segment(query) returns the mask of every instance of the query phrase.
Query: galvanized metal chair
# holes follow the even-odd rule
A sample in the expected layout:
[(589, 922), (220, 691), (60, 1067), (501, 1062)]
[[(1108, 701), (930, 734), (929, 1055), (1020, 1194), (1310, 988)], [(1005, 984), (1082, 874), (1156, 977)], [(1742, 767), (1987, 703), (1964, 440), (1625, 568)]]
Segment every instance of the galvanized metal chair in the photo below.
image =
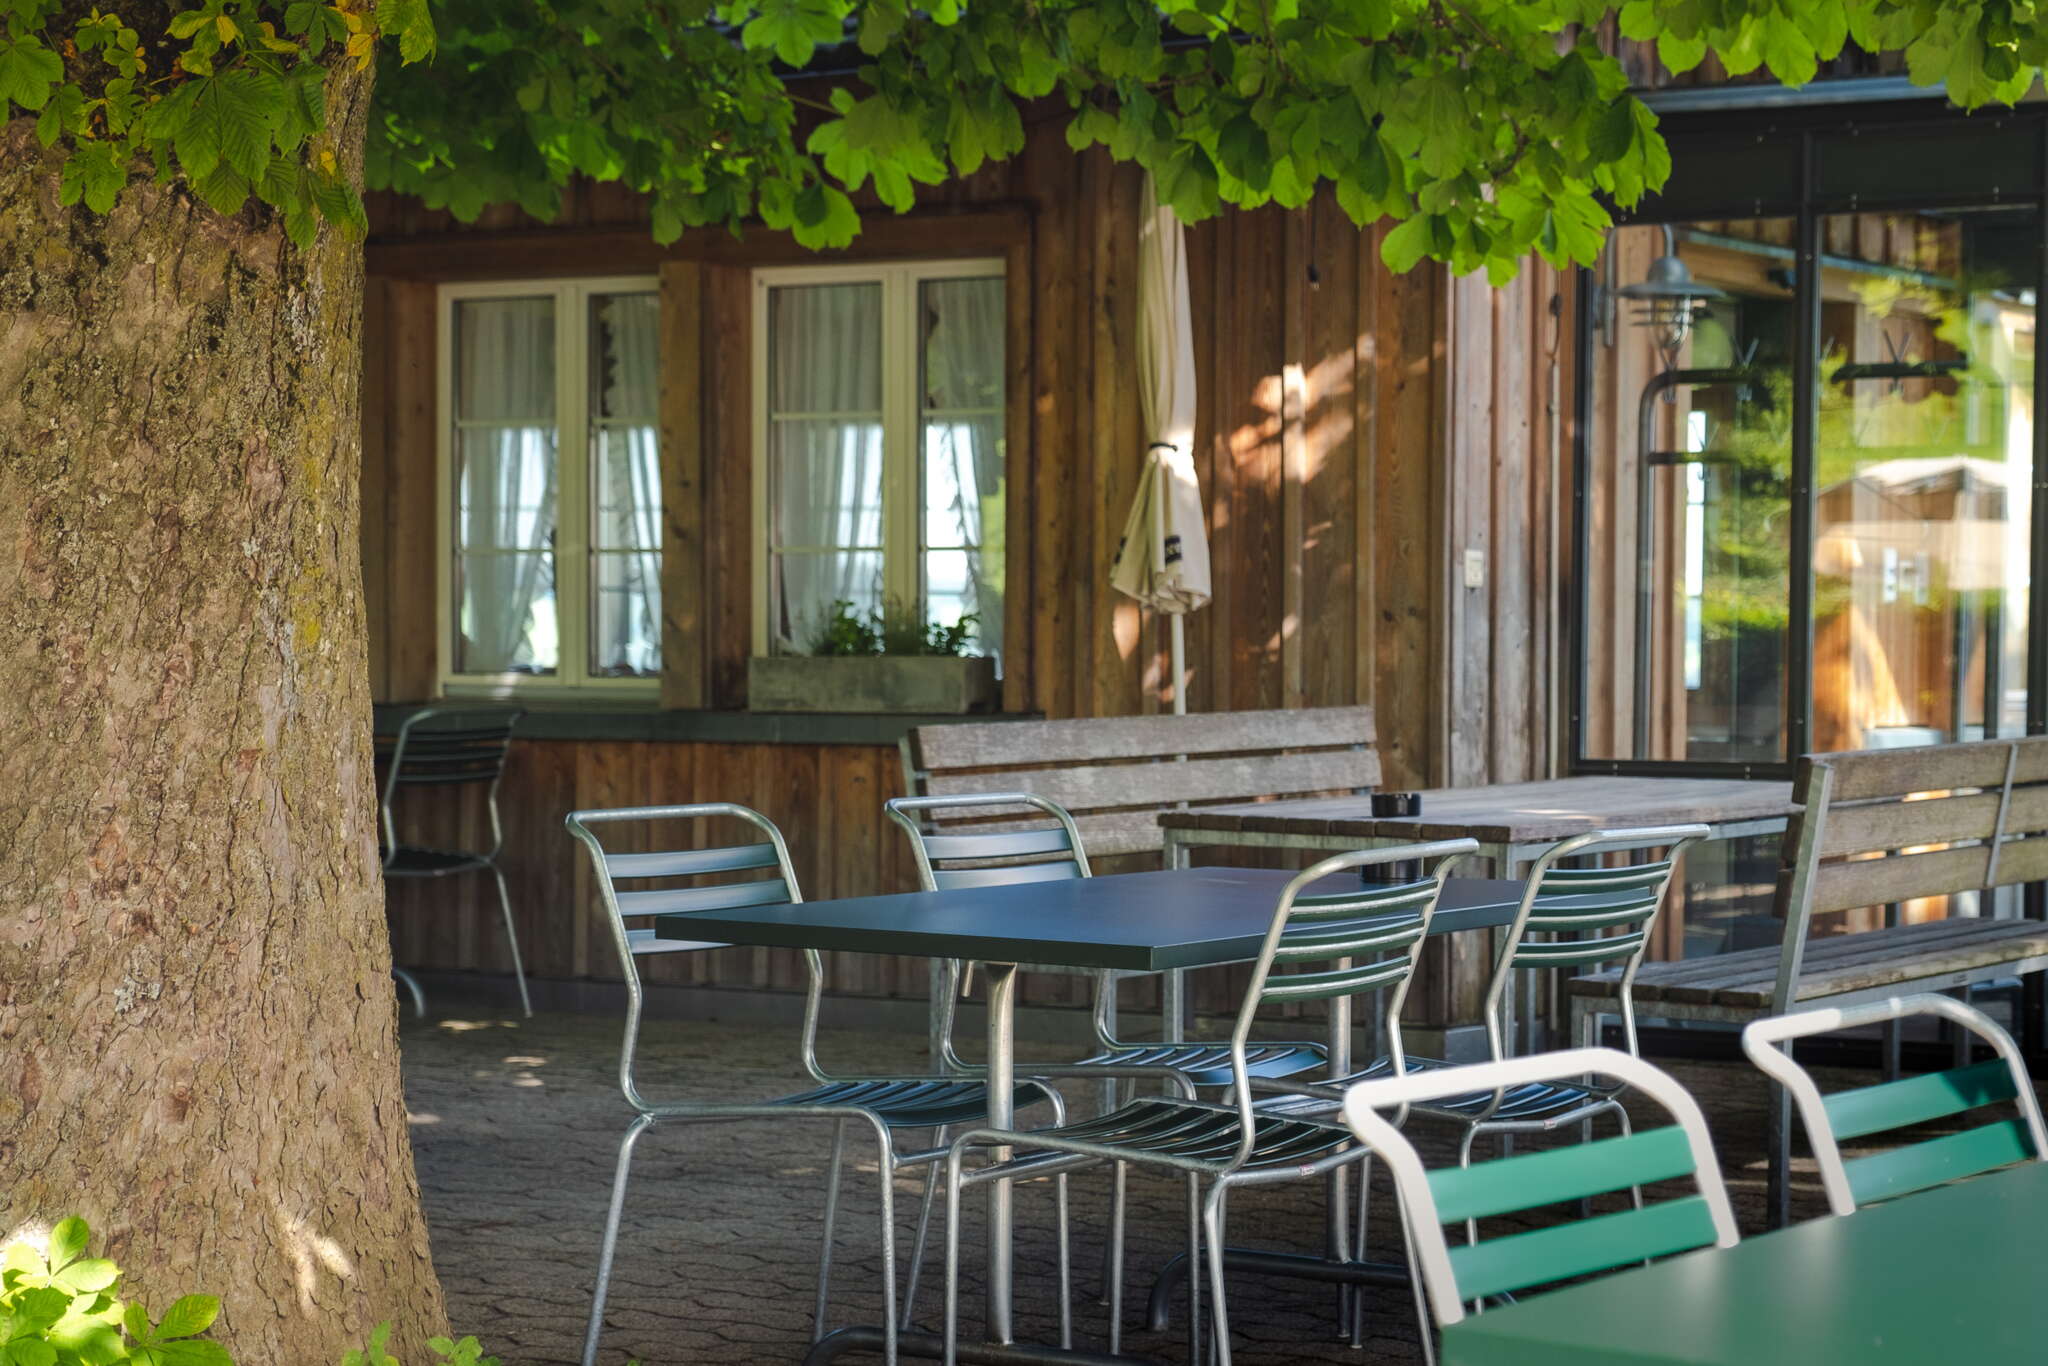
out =
[[(618, 1078), (623, 1097), (638, 1114), (621, 1141), (583, 1353), (584, 1366), (594, 1366), (634, 1148), (645, 1131), (661, 1122), (750, 1118), (830, 1120), (834, 1129), (814, 1318), (814, 1340), (824, 1334), (838, 1193), (848, 1124), (869, 1129), (878, 1155), (887, 1360), (896, 1361), (897, 1315), (893, 1177), (903, 1169), (933, 1165), (946, 1154), (937, 1137), (948, 1126), (986, 1116), (988, 1100), (986, 1085), (968, 1078), (924, 1076), (834, 1076), (820, 1065), (816, 1045), (824, 982), (822, 959), (816, 951), (804, 951), (808, 980), (800, 1052), (802, 1067), (818, 1085), (794, 1094), (754, 1101), (648, 1098), (634, 1074), (644, 994), (636, 960), (650, 954), (720, 947), (706, 942), (665, 938), (645, 920), (719, 909), (802, 902), (797, 879), (780, 829), (758, 812), (727, 802), (571, 812), (564, 824), (587, 851), (623, 970), (627, 1006)], [(744, 823), (759, 837), (745, 845), (627, 852), (607, 850), (595, 828), (723, 818)], [(1013, 1093), (1017, 1107), (1048, 1101), (1056, 1121), (1062, 1114), (1058, 1095), (1043, 1084), (1023, 1079)], [(1065, 1183), (1059, 1187), (1062, 1322), (1069, 1322)], [(931, 1130), (932, 1147), (898, 1151), (898, 1132)], [(619, 883), (663, 885), (620, 890)]]
[[(531, 1018), (532, 1012), (506, 882), (497, 860), (504, 841), (496, 796), (512, 737), (523, 711), (494, 708), (428, 708), (411, 714), (401, 725), (392, 745), (380, 798), (381, 859), (385, 879), (438, 879), (487, 872), (494, 882), (524, 1014)], [(400, 842), (396, 811), (398, 794), (426, 788), (484, 787), (491, 842), (485, 850), (460, 850)], [(424, 995), (415, 977), (400, 967), (392, 972), (411, 992), (417, 1015), (425, 1015)]]
[[(1732, 1247), (1738, 1240), (1737, 1228), (1704, 1116), (1684, 1087), (1657, 1067), (1618, 1049), (1583, 1048), (1363, 1082), (1348, 1091), (1341, 1112), (1350, 1132), (1388, 1164), (1399, 1196), (1426, 1359), (1435, 1360), (1428, 1322), (1443, 1327), (1463, 1320), (1469, 1303), (1705, 1246)], [(1602, 1076), (1657, 1101), (1678, 1123), (1620, 1137), (1429, 1171), (1398, 1127), (1404, 1115), (1469, 1094), (1511, 1093), (1530, 1086), (1566, 1085), (1583, 1076)], [(1698, 1194), (1596, 1216), (1561, 1225), (1448, 1246), (1444, 1225), (1479, 1220), (1685, 1177), (1692, 1177)]]
[[(1616, 1001), (1629, 1054), (1639, 1051), (1631, 988), (1682, 851), (1709, 835), (1703, 824), (1591, 832), (1564, 840), (1543, 853), (1532, 865), (1514, 918), (1500, 942), (1484, 1002), (1483, 1017), (1492, 1061), (1503, 1061), (1513, 1053), (1510, 1036), (1516, 973), (1624, 964)], [(1484, 1133), (1502, 1136), (1505, 1145), (1516, 1133), (1548, 1132), (1578, 1122), (1589, 1139), (1592, 1119), (1611, 1114), (1626, 1133), (1629, 1118), (1612, 1091), (1593, 1083), (1574, 1084), (1554, 1078), (1503, 1089), (1444, 1096), (1418, 1106), (1418, 1112), (1465, 1125), (1460, 1158), (1467, 1161), (1475, 1140)], [(1662, 856), (1621, 867), (1561, 867), (1568, 858), (1661, 847)], [(1588, 1017), (1588, 1033), (1597, 1025), (1597, 1017)]]
[[(1051, 800), (1021, 791), (895, 799), (886, 802), (887, 815), (908, 833), (922, 889), (936, 890), (1091, 877), (1092, 873), (1077, 825), (1068, 811)], [(1115, 997), (1119, 979), (1146, 974), (1097, 971), (1092, 1018), (1099, 1051), (1071, 1065), (1075, 1068), (1115, 1068), (1130, 1076), (1135, 1068), (1177, 1072), (1199, 1087), (1225, 1086), (1232, 1082), (1231, 1049), (1225, 1042), (1133, 1042), (1120, 1039), (1115, 1033)], [(1247, 1067), (1254, 1077), (1287, 1077), (1314, 1070), (1327, 1062), (1327, 1049), (1322, 1043), (1250, 1041), (1247, 1045)], [(1049, 821), (1019, 829), (1014, 819), (997, 828), (945, 833), (929, 828), (925, 819), (935, 810), (1017, 815), (1020, 807)], [(948, 1071), (979, 1071), (955, 1051), (953, 1031), (962, 965), (949, 965), (940, 1028), (941, 1058)], [(1070, 973), (1077, 969), (1041, 969)]]
[[(1832, 1213), (1845, 1216), (1865, 1205), (2025, 1161), (2048, 1161), (2048, 1134), (2026, 1065), (2011, 1037), (1986, 1015), (1958, 1001), (1936, 994), (1917, 994), (1854, 1007), (1817, 1009), (1753, 1021), (1743, 1030), (1742, 1043), (1753, 1063), (1790, 1091), (1808, 1135)], [(1792, 1040), (1917, 1017), (1940, 1018), (1989, 1043), (1997, 1056), (1946, 1070), (1823, 1095), (1808, 1072), (1791, 1059)], [(1839, 1143), (2009, 1103), (2017, 1108), (2017, 1116), (1852, 1160), (1843, 1159)]]
[[(1251, 975), (1229, 1043), (1230, 1089), (1220, 1103), (1161, 1097), (1139, 1098), (1106, 1115), (1039, 1131), (977, 1129), (957, 1138), (948, 1157), (945, 1361), (957, 1361), (959, 1277), (959, 1203), (964, 1187), (993, 1181), (1042, 1178), (1101, 1164), (1155, 1168), (1185, 1176), (1188, 1184), (1191, 1360), (1202, 1361), (1201, 1250), (1206, 1244), (1217, 1359), (1226, 1366), (1231, 1358), (1223, 1278), (1225, 1205), (1229, 1192), (1241, 1186), (1322, 1177), (1366, 1157), (1328, 1105), (1296, 1095), (1255, 1101), (1251, 1076), (1252, 1029), (1261, 1006), (1271, 1002), (1326, 1001), (1333, 1012), (1332, 1041), (1348, 1038), (1352, 997), (1384, 993), (1384, 1022), (1392, 1051), (1383, 1065), (1396, 1075), (1403, 1072), (1399, 1012), (1450, 867), (1478, 845), (1467, 839), (1342, 854), (1318, 862), (1286, 883)], [(1309, 892), (1322, 879), (1374, 864), (1438, 859), (1434, 874), (1414, 882)], [(1120, 1350), (1123, 1231), (1120, 1208), (1110, 1230), (1112, 1281), (1109, 1352)], [(969, 1151), (1009, 1147), (1017, 1154), (967, 1171), (963, 1162)], [(1350, 1257), (1341, 1216), (1332, 1223), (1336, 1256)]]

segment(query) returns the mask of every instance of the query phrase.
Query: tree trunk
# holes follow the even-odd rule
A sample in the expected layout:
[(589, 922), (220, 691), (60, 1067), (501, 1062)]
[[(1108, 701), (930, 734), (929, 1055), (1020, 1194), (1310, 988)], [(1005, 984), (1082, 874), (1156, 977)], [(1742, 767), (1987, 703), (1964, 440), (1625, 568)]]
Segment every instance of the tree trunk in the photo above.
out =
[[(0, 697), (0, 1236), (82, 1213), (126, 1273), (125, 1288), (158, 1313), (178, 1294), (204, 1290), (225, 1302), (218, 1335), (244, 1366), (325, 1366), (382, 1318), (396, 1321), (392, 1347), (410, 1362), (446, 1323), (418, 1199), (400, 1080), (389, 950), (376, 852), (364, 609), (358, 556), (360, 247), (331, 228), (300, 252), (261, 209), (224, 219), (181, 190), (134, 179), (108, 217), (58, 206), (58, 168), (22, 120), (0, 127)], [(328, 83), (335, 147), (358, 174), (370, 80), (350, 68)]]

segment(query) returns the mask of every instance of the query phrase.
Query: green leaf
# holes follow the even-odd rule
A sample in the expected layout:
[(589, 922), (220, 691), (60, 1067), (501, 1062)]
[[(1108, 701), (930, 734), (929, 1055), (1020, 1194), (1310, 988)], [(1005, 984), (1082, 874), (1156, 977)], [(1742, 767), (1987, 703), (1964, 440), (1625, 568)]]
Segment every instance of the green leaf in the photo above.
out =
[(367, 235), (367, 218), (359, 196), (345, 181), (317, 178), (313, 181), (313, 199), (322, 216), (357, 239)]
[(1632, 98), (1610, 103), (1597, 115), (1587, 133), (1587, 149), (1592, 159), (1602, 162), (1617, 162), (1628, 155), (1636, 134), (1636, 124), (1630, 108), (1636, 103)]
[(5, 1360), (12, 1366), (57, 1366), (57, 1350), (45, 1341), (28, 1338), (22, 1338), (8, 1344), (5, 1349)]
[(1383, 262), (1396, 274), (1405, 273), (1421, 261), (1428, 252), (1431, 234), (1429, 215), (1417, 214), (1391, 229), (1382, 243), (1381, 254)]
[(194, 1294), (182, 1297), (171, 1305), (157, 1325), (156, 1334), (162, 1338), (175, 1338), (190, 1337), (204, 1332), (218, 1319), (220, 1300), (212, 1295)]
[(851, 244), (859, 229), (858, 215), (850, 199), (836, 188), (814, 181), (797, 195), (794, 204), (796, 219), (794, 235), (798, 243), (814, 249), (844, 247)]
[(0, 42), (0, 101), (10, 101), (30, 111), (41, 110), (49, 98), (51, 89), (63, 76), (62, 60), (30, 34), (9, 42)]
[(72, 1262), (61, 1269), (53, 1279), (76, 1292), (91, 1294), (109, 1288), (119, 1279), (119, 1273), (113, 1261), (101, 1259), (81, 1259)]
[(204, 1338), (184, 1338), (155, 1344), (153, 1348), (162, 1366), (233, 1366), (231, 1357), (220, 1344)]
[(81, 1255), (89, 1244), (89, 1229), (84, 1219), (73, 1216), (60, 1221), (51, 1232), (48, 1247), (48, 1263), (53, 1268), (60, 1268)]

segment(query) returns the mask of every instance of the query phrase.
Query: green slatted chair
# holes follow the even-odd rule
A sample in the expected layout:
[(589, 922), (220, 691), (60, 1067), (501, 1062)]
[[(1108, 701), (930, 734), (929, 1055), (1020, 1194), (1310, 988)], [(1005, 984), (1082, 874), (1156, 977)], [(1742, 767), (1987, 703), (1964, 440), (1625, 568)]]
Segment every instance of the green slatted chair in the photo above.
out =
[[(1427, 1321), (1443, 1327), (1462, 1320), (1470, 1303), (1709, 1246), (1732, 1247), (1738, 1240), (1737, 1227), (1704, 1117), (1684, 1086), (1653, 1065), (1618, 1049), (1582, 1048), (1360, 1083), (1348, 1092), (1341, 1113), (1352, 1134), (1388, 1164), (1399, 1196), (1427, 1359), (1435, 1360)], [(1397, 1125), (1407, 1113), (1460, 1094), (1502, 1092), (1584, 1076), (1606, 1077), (1659, 1103), (1678, 1123), (1607, 1139), (1429, 1171)], [(1449, 1246), (1444, 1226), (1571, 1202), (1685, 1176), (1693, 1178), (1698, 1193), (1552, 1226)]]
[[(1691, 824), (1591, 832), (1565, 840), (1542, 853), (1531, 867), (1515, 917), (1501, 940), (1484, 1003), (1484, 1022), (1492, 1060), (1501, 1062), (1512, 1054), (1510, 1035), (1516, 974), (1525, 971), (1577, 970), (1620, 963), (1624, 969), (1616, 1000), (1629, 1054), (1639, 1051), (1631, 988), (1679, 858), (1686, 848), (1709, 834), (1706, 826)], [(1515, 1133), (1546, 1132), (1577, 1122), (1588, 1139), (1593, 1118), (1610, 1113), (1627, 1132), (1627, 1115), (1609, 1089), (1555, 1078), (1512, 1088), (1445, 1096), (1417, 1107), (1418, 1113), (1463, 1124), (1462, 1155), (1468, 1159), (1474, 1141), (1483, 1134), (1501, 1135), (1505, 1145)], [(1645, 848), (1662, 848), (1662, 856), (1621, 867), (1561, 868), (1564, 860)], [(1589, 1034), (1598, 1017), (1588, 1017)]]
[[(2048, 1136), (2027, 1069), (2013, 1040), (1986, 1015), (1945, 995), (1919, 994), (1854, 1007), (1806, 1011), (1755, 1021), (1744, 1028), (1742, 1044), (1754, 1064), (1784, 1086), (1794, 1099), (1810, 1141), (1833, 1214), (1846, 1215), (1865, 1205), (2021, 1162), (2048, 1160)], [(1997, 1056), (1951, 1069), (1824, 1095), (1789, 1053), (1792, 1040), (1913, 1017), (1940, 1017), (1990, 1043)], [(2018, 1109), (2017, 1117), (1994, 1121), (1904, 1147), (1844, 1161), (1839, 1141), (1870, 1136), (2008, 1103)]]
[[(975, 1129), (954, 1140), (947, 1164), (945, 1363), (957, 1361), (960, 1203), (964, 1187), (994, 1180), (1031, 1180), (1098, 1165), (1135, 1166), (1184, 1176), (1188, 1184), (1191, 1361), (1203, 1362), (1202, 1247), (1206, 1248), (1217, 1366), (1231, 1360), (1223, 1275), (1225, 1199), (1238, 1186), (1320, 1178), (1367, 1157), (1327, 1103), (1301, 1095), (1255, 1099), (1250, 1068), (1251, 1031), (1260, 1007), (1271, 1002), (1326, 1001), (1334, 1014), (1333, 1038), (1347, 1035), (1352, 997), (1380, 993), (1391, 1052), (1386, 1070), (1402, 1072), (1399, 1012), (1451, 867), (1479, 846), (1464, 839), (1337, 855), (1312, 865), (1287, 882), (1256, 960), (1229, 1043), (1231, 1086), (1219, 1102), (1152, 1096), (1135, 1099), (1107, 1114), (1035, 1131)], [(1337, 892), (1308, 892), (1319, 881), (1366, 866), (1437, 859), (1433, 874), (1410, 883), (1358, 885), (1348, 878)], [(1117, 1216), (1110, 1229), (1111, 1301), (1109, 1354), (1120, 1352), (1123, 1221)], [(1014, 1153), (969, 1170), (963, 1166), (967, 1153), (1011, 1148)], [(1339, 1220), (1336, 1256), (1350, 1256)]]

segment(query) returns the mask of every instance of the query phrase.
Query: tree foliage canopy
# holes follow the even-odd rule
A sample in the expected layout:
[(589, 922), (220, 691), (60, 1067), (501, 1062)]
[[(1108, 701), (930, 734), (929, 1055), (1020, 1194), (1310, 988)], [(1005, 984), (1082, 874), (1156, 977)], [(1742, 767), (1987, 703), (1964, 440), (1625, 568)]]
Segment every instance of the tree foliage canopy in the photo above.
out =
[(184, 11), (158, 0), (0, 0), (0, 108), (34, 115), (44, 145), (65, 144), (64, 198), (104, 211), (134, 173), (181, 181), (222, 213), (261, 200), (304, 242), (322, 218), (360, 232), (363, 213), (328, 144), (320, 81), (325, 65), (394, 46), (403, 63), (382, 77), (367, 155), (368, 184), (406, 191), (468, 219), (493, 202), (516, 202), (546, 219), (573, 175), (621, 181), (650, 196), (655, 236), (670, 241), (690, 225), (764, 222), (814, 246), (845, 246), (859, 230), (852, 193), (865, 188), (899, 212), (926, 186), (1021, 150), (1026, 104), (1045, 101), (1077, 149), (1099, 144), (1154, 173), (1160, 196), (1191, 222), (1229, 205), (1300, 205), (1325, 184), (1354, 221), (1395, 220), (1383, 250), (1396, 270), (1426, 258), (1506, 276), (1532, 251), (1557, 265), (1594, 259), (1613, 206), (1630, 207), (1663, 184), (1671, 163), (1654, 114), (1630, 94), (1611, 37), (1653, 42), (1667, 67), (1685, 72), (1713, 53), (1727, 69), (1802, 85), (1846, 47), (1904, 54), (1910, 76), (1967, 107), (2018, 100), (2048, 61), (2048, 6), (2029, 0), (961, 0), (541, 0), (200, 0)]

